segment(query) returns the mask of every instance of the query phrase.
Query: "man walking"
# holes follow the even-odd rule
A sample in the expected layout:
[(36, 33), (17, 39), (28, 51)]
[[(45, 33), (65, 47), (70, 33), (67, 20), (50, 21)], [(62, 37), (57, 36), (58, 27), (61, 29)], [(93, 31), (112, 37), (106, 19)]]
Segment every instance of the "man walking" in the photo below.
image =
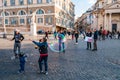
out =
[(75, 31), (75, 41), (76, 43), (74, 44), (78, 44), (78, 41), (79, 35), (78, 31)]
[(97, 42), (98, 36), (98, 32), (95, 28), (94, 32), (94, 36), (93, 37), (94, 41), (93, 46), (94, 47), (92, 51), (97, 51)]
[(18, 55), (19, 53), (20, 55), (21, 43), (24, 39), (23, 35), (19, 33), (21, 32), (19, 30), (15, 30), (15, 33), (13, 39), (11, 39), (11, 41), (15, 40), (14, 45), (14, 54), (17, 59)]

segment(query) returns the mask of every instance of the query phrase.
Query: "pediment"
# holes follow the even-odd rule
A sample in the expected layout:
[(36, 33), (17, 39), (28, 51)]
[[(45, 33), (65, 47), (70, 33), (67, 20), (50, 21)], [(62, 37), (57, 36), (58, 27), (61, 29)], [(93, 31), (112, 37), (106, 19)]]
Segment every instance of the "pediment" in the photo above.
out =
[(105, 9), (120, 9), (120, 2), (116, 2), (118, 3), (113, 3), (109, 5), (106, 6)]

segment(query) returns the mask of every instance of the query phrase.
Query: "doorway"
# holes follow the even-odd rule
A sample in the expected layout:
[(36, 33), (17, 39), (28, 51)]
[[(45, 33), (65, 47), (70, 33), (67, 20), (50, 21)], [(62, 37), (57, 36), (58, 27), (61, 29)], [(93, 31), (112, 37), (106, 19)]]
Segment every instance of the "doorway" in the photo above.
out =
[(112, 24), (112, 32), (115, 31), (116, 33), (117, 29), (117, 24)]

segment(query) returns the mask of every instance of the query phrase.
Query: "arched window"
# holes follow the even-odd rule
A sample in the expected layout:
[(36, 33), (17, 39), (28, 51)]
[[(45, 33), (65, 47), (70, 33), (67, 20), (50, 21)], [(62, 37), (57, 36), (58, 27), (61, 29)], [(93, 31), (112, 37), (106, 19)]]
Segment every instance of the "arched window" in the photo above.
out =
[(23, 12), (22, 9), (19, 13), (19, 15), (25, 15), (26, 14), (24, 10)]
[(9, 13), (8, 12), (4, 12), (4, 14), (2, 11), (1, 15), (4, 16), (5, 13), (5, 16), (9, 16)]
[(9, 13), (7, 12), (5, 12), (5, 16), (9, 16)]
[(35, 13), (38, 14), (44, 14), (44, 11), (40, 9)]

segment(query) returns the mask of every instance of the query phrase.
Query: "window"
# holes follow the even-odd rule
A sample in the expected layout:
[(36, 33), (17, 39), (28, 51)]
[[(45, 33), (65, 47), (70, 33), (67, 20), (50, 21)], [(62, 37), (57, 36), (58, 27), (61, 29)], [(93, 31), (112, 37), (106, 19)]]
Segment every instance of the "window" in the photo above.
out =
[(117, 0), (112, 0), (113, 3), (117, 2)]
[(17, 23), (17, 20), (14, 18), (11, 19), (11, 24), (14, 25)]
[(46, 3), (48, 3), (52, 2), (52, 0), (46, 0)]
[(37, 0), (37, 2), (38, 4), (42, 3), (42, 0)]
[(38, 23), (43, 23), (43, 18), (38, 18)]
[(44, 11), (40, 9), (35, 13), (38, 14), (44, 14)]
[(7, 12), (3, 13), (2, 11), (1, 16), (5, 16), (3, 15), (8, 16), (9, 16), (9, 13)]
[(31, 18), (27, 18), (27, 23), (30, 24), (31, 22)]
[(20, 19), (20, 24), (25, 24), (25, 20), (24, 19)]
[(34, 11), (30, 10), (29, 13), (32, 14), (33, 12)]
[(7, 6), (7, 2), (8, 1), (4, 0), (4, 6)]
[(5, 16), (9, 16), (9, 13), (7, 12), (5, 12)]
[(60, 23), (60, 21), (61, 20), (57, 19), (57, 23)]
[(12, 12), (13, 15), (15, 15), (15, 12)]
[(62, 20), (62, 25), (64, 25), (64, 20)]
[(10, 2), (11, 6), (15, 6), (15, 0), (10, 0)]
[(8, 19), (5, 19), (5, 24), (8, 25)]
[(24, 0), (19, 0), (19, 4), (21, 5), (24, 5)]
[(28, 0), (28, 4), (33, 4), (33, 0)]
[(46, 23), (51, 24), (52, 24), (53, 20), (52, 22), (52, 17), (47, 17), (46, 19)]
[(48, 16), (46, 19), (46, 23), (48, 24)]
[(20, 15), (24, 15), (27, 14), (23, 11), (20, 11), (19, 14)]

